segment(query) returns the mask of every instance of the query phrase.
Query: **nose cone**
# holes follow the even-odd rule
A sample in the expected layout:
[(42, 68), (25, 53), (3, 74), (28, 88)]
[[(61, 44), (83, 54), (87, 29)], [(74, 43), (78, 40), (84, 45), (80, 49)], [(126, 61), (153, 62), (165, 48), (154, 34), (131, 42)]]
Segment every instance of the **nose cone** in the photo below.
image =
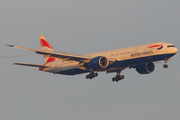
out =
[(176, 53), (178, 52), (178, 50), (175, 46), (173, 49), (173, 53), (177, 54)]
[(169, 47), (171, 48), (167, 49), (167, 53), (170, 54), (171, 54), (175, 55), (178, 51), (179, 50), (175, 47)]

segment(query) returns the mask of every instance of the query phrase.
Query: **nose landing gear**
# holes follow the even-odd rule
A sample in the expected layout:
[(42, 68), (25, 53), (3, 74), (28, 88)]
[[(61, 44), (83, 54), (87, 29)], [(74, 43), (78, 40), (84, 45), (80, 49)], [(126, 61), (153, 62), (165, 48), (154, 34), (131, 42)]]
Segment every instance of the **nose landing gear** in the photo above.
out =
[(168, 68), (168, 66), (169, 65), (165, 64), (164, 63), (163, 68)]
[(168, 68), (167, 62), (171, 59), (169, 58), (165, 60), (165, 65), (164, 63), (163, 68)]

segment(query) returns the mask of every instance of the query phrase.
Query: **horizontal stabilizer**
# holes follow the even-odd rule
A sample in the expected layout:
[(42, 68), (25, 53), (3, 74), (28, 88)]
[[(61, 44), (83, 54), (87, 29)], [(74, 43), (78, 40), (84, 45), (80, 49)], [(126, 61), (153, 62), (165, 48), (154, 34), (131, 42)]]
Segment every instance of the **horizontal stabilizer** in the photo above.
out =
[(28, 66), (35, 67), (48, 68), (49, 68), (49, 65), (45, 65), (35, 64), (23, 63), (14, 63), (12, 64), (19, 65)]

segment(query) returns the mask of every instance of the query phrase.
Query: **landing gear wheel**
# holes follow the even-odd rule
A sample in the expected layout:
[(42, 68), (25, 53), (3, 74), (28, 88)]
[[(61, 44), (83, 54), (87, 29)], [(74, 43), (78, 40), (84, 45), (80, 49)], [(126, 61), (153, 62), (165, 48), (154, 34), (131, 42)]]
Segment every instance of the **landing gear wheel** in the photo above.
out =
[(123, 76), (122, 74), (121, 79), (124, 79), (124, 75)]
[(97, 73), (94, 74), (96, 78), (98, 75), (98, 73)]
[(166, 65), (163, 65), (163, 68), (168, 68), (168, 65), (164, 64)]
[(122, 74), (122, 76), (118, 75), (115, 76), (117, 77), (113, 77), (112, 80), (114, 83), (116, 81), (117, 82), (125, 78), (124, 77)]
[(86, 79), (90, 79), (94, 78), (98, 76), (98, 73), (91, 72), (90, 74), (86, 75)]
[(122, 70), (117, 70), (117, 75), (114, 77), (112, 79), (113, 83), (115, 80), (117, 82), (123, 79), (124, 79), (124, 75), (120, 75), (121, 71)]
[(86, 75), (86, 79), (90, 78), (89, 77), (89, 75)]

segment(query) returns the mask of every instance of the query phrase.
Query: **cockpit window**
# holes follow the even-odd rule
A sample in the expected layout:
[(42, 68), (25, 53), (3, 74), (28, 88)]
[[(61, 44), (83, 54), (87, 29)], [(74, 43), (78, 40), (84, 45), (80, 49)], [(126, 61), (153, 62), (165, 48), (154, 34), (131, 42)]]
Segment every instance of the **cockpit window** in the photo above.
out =
[(176, 47), (173, 45), (169, 45), (166, 47)]

